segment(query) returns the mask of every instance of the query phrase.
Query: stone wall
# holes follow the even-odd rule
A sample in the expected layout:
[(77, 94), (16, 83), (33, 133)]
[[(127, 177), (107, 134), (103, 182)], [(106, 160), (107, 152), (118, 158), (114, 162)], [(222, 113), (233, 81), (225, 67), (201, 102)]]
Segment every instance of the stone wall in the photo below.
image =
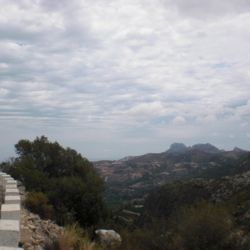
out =
[(17, 181), (13, 179), (10, 175), (0, 172), (0, 203), (1, 207), (0, 214), (0, 250), (18, 250), (22, 249), (17, 247), (20, 239), (20, 222), (21, 202), (20, 195), (19, 191), (17, 187)]

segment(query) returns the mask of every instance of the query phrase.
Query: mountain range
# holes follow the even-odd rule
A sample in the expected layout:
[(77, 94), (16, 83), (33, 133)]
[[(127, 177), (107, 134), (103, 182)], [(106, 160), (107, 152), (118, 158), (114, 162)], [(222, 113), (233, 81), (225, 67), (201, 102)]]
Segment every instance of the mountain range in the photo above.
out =
[(207, 143), (203, 144), (196, 144), (192, 146), (187, 146), (182, 143), (173, 143), (166, 152), (158, 153), (150, 153), (139, 156), (130, 156), (114, 161), (110, 161), (106, 160), (93, 162), (94, 166), (100, 174), (104, 177), (107, 187), (107, 197), (108, 201), (115, 203), (121, 200), (125, 201), (134, 198), (140, 198), (149, 190), (154, 187), (173, 181), (199, 177), (214, 178), (227, 175), (231, 175), (245, 171), (244, 158), (248, 155), (248, 151), (236, 147), (232, 150), (227, 151), (219, 149), (211, 144)]

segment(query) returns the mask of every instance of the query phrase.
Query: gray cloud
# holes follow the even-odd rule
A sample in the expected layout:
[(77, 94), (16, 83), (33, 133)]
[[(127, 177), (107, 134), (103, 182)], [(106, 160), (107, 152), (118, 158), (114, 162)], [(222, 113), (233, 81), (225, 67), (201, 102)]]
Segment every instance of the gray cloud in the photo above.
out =
[(174, 5), (179, 12), (190, 17), (195, 18), (205, 19), (213, 17), (214, 18), (221, 18), (222, 16), (236, 14), (241, 13), (245, 13), (249, 12), (250, 8), (250, 4), (248, 0), (236, 0), (220, 1), (212, 0), (208, 1), (190, 0), (177, 0), (173, 2), (174, 1), (166, 0), (162, 0), (166, 7), (171, 9)]
[(8, 1), (0, 0), (1, 7), (0, 30), (0, 127), (2, 142), (0, 149), (4, 158), (11, 154), (11, 146), (19, 139), (44, 134), (64, 144), (75, 148), (91, 158), (106, 158), (121, 157), (125, 155), (165, 150), (172, 141), (183, 141), (189, 144), (197, 142), (209, 141), (224, 148), (236, 145), (249, 148), (248, 138), (250, 125), (250, 87), (249, 58), (247, 54), (249, 50), (249, 35), (250, 17), (248, 1), (202, 1), (186, 0), (170, 1), (166, 0), (90, 1)]

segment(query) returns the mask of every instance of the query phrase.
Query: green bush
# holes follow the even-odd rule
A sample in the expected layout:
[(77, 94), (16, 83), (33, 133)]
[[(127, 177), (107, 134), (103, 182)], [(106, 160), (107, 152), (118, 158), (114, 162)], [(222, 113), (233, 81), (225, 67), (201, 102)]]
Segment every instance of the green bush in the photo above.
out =
[(122, 244), (120, 248), (122, 250), (163, 250), (168, 249), (167, 247), (167, 243), (165, 235), (159, 233), (153, 230), (144, 228), (139, 229), (138, 227), (138, 229), (131, 231), (125, 230), (121, 232), (122, 240)]
[[(49, 216), (51, 209), (50, 205), (52, 205), (54, 210), (53, 217), (59, 224), (64, 224), (78, 222), (83, 226), (91, 226), (97, 223), (106, 216), (106, 209), (103, 200), (104, 183), (102, 178), (98, 175), (90, 162), (74, 150), (69, 148), (64, 148), (56, 142), (50, 143), (46, 137), (42, 136), (33, 141), (25, 140), (20, 140), (15, 146), (18, 157), (14, 159), (5, 166), (9, 174), (23, 183), (27, 191), (32, 192), (36, 192), (35, 196), (28, 197), (27, 207), (29, 206), (34, 212), (38, 211), (41, 216)], [(41, 197), (41, 193), (46, 196)], [(40, 201), (36, 196), (40, 196)]]
[(40, 215), (41, 218), (51, 218), (53, 213), (53, 208), (49, 203), (49, 201), (47, 197), (44, 193), (40, 192), (31, 192), (27, 194), (25, 201), (25, 207), (31, 211), (32, 212)]
[(145, 207), (146, 215), (157, 217), (168, 217), (178, 209), (183, 206), (190, 205), (194, 204), (194, 203), (205, 199), (205, 200), (209, 198), (211, 194), (201, 181), (197, 180), (193, 182), (179, 182), (168, 184), (155, 188), (148, 196), (145, 201)]
[[(151, 223), (146, 225), (146, 227), (136, 229), (132, 231), (127, 230), (122, 232), (122, 236), (123, 240), (121, 249), (124, 250), (172, 250), (234, 250), (235, 242), (230, 237), (232, 234), (232, 219), (226, 208), (221, 205), (215, 205), (211, 203), (203, 201), (191, 206), (181, 208), (167, 220), (163, 220), (152, 219)], [(236, 248), (239, 249), (247, 249), (245, 248)]]
[[(206, 202), (201, 202), (191, 207), (183, 208), (181, 212), (176, 215), (176, 219), (173, 226), (176, 230), (175, 234), (172, 239), (175, 245), (182, 246), (182, 249), (189, 250), (197, 249), (202, 250), (218, 250), (223, 249), (231, 232), (232, 226), (232, 220), (230, 215), (227, 210), (222, 206), (216, 205)], [(171, 247), (174, 249), (177, 247), (173, 246)]]

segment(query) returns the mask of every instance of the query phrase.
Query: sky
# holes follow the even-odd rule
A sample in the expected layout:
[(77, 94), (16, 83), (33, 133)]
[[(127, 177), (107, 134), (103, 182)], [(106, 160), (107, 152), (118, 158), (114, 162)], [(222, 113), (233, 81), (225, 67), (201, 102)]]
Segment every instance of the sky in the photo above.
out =
[(250, 150), (250, 0), (242, 0), (112, 0), (0, 0), (0, 161), (15, 155), (14, 146), (20, 139), (33, 139), (37, 136), (45, 135), (52, 141), (58, 141), (61, 145), (75, 149), (91, 160), (104, 159), (118, 159), (128, 155), (138, 155), (149, 152), (164, 152), (172, 142), (183, 142), (189, 145), (208, 142), (220, 148), (230, 149), (236, 146)]

